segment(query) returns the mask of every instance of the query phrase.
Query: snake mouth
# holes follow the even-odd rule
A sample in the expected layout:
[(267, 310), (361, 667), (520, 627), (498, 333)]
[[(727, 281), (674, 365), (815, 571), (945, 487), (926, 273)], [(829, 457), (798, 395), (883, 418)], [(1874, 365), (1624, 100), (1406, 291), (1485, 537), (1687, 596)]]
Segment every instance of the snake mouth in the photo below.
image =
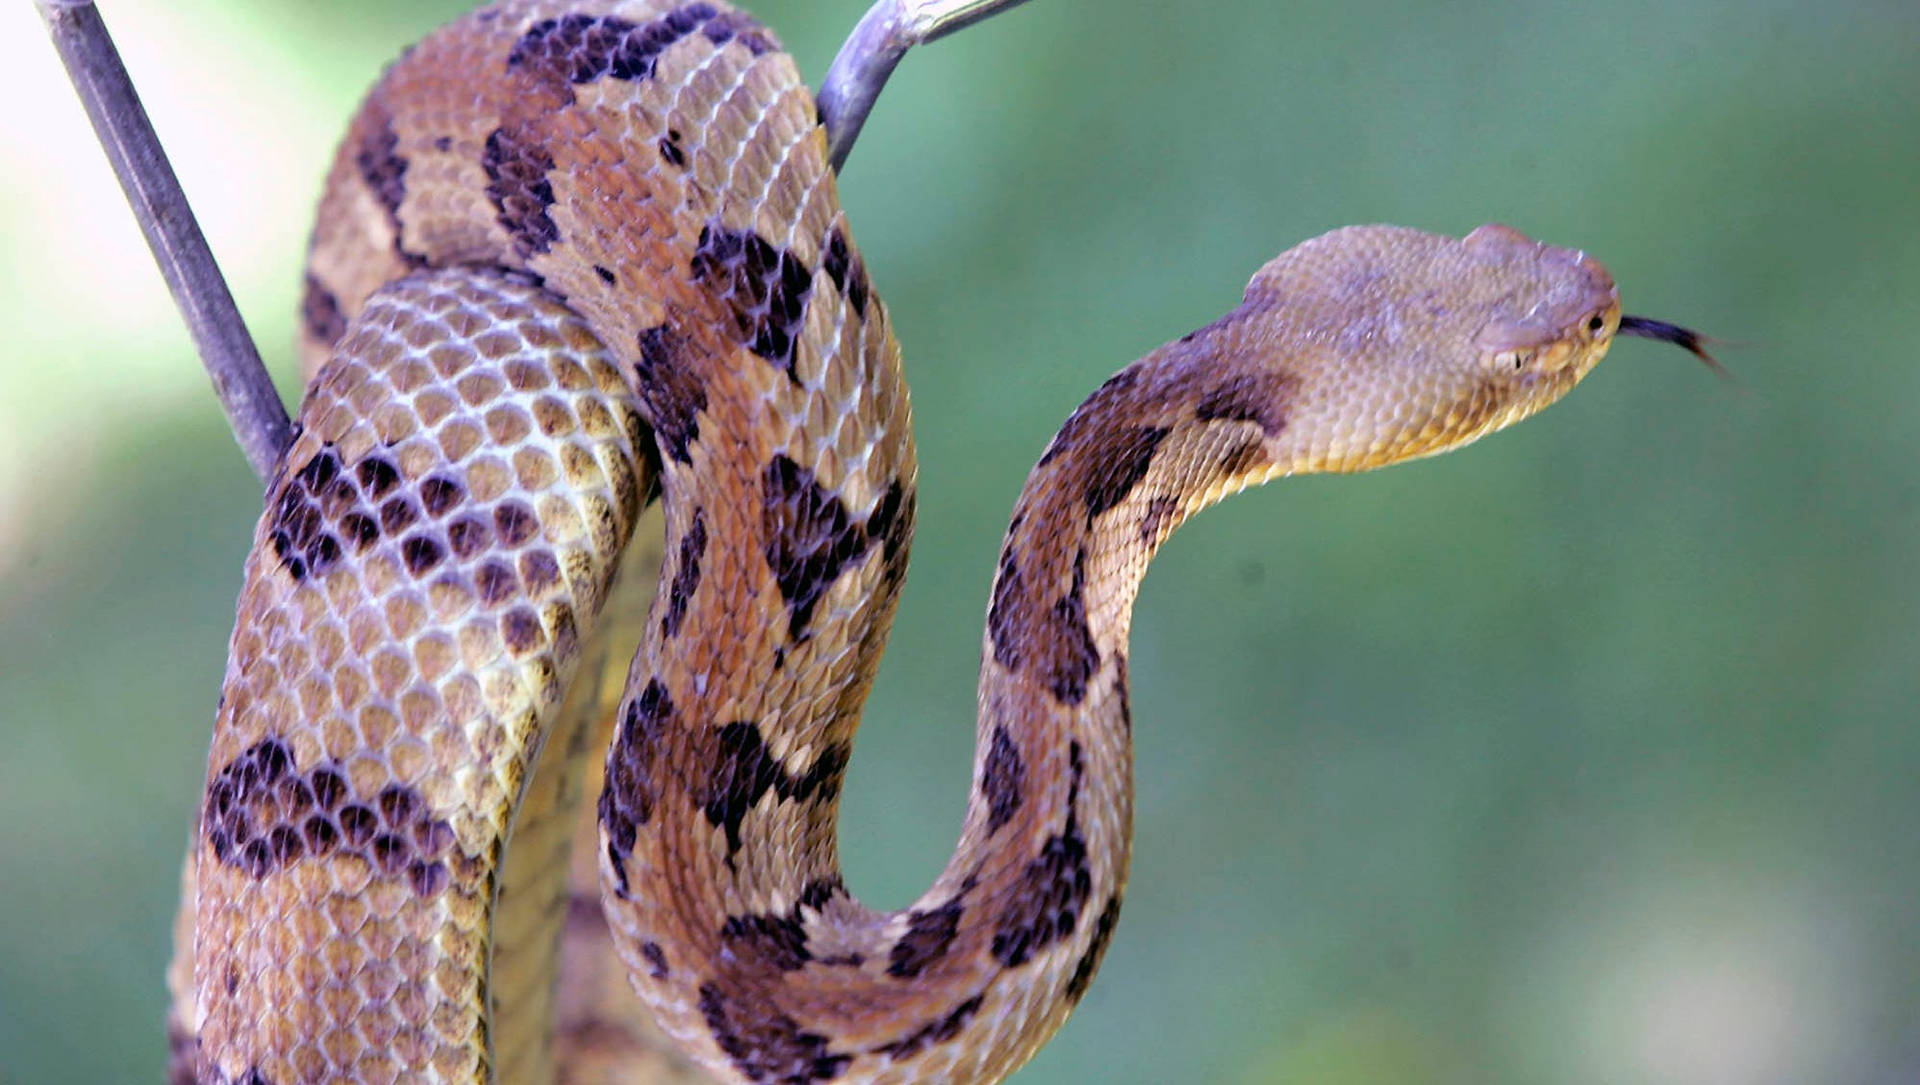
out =
[(1622, 315), (1615, 334), (1659, 340), (1677, 345), (1693, 354), (1722, 378), (1731, 379), (1731, 374), (1705, 347), (1712, 340), (1694, 331), (1671, 323), (1629, 315)]

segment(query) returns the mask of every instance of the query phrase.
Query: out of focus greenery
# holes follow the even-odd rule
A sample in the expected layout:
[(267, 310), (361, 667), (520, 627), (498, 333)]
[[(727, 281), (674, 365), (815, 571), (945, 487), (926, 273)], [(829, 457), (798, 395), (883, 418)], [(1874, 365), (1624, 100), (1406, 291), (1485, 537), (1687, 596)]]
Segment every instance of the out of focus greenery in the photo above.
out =
[[(842, 192), (910, 359), (922, 461), (922, 516), (904, 610), (852, 769), (845, 823), (852, 886), (870, 902), (901, 905), (930, 880), (949, 848), (965, 800), (980, 619), (997, 540), (1019, 481), (1057, 423), (1109, 370), (1231, 306), (1247, 274), (1276, 251), (1340, 223), (1388, 220), (1457, 234), (1491, 218), (1596, 254), (1616, 273), (1628, 308), (1721, 335), (1739, 384), (1722, 383), (1675, 349), (1628, 340), (1564, 406), (1465, 453), (1369, 476), (1284, 483), (1210, 514), (1169, 545), (1141, 600), (1132, 655), (1140, 754), (1137, 856), (1130, 898), (1103, 973), (1071, 1023), (1019, 1079), (1025, 1082), (1889, 1083), (1920, 1076), (1920, 270), (1920, 7), (1908, 0), (1527, 2), (1038, 0), (909, 58), (854, 153)], [(26, 4), (0, 15), (0, 352), (0, 1081), (157, 1081), (168, 923), (257, 492)], [(267, 354), (288, 374), (301, 240), (325, 162), (356, 97), (386, 58), (458, 3), (130, 0), (104, 4)], [(769, 0), (758, 8), (818, 78), (861, 0)]]

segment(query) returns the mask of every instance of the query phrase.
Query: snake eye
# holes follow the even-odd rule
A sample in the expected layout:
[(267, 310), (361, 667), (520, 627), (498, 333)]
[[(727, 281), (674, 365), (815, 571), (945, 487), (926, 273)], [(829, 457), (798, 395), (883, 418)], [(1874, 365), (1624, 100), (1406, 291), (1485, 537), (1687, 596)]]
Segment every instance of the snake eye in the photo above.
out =
[(1605, 318), (1601, 313), (1596, 313), (1587, 321), (1587, 329), (1590, 334), (1597, 334), (1605, 327)]

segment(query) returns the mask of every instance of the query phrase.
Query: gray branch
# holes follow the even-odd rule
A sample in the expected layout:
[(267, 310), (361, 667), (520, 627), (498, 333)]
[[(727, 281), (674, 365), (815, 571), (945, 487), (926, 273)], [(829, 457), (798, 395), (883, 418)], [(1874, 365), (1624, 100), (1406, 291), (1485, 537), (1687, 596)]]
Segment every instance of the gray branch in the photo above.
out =
[(836, 172), (843, 166), (874, 104), (898, 63), (913, 45), (934, 41), (1017, 5), (1026, 0), (878, 0), (855, 27), (830, 67), (817, 97), (821, 118), (828, 132), (829, 160)]
[(254, 470), (262, 480), (269, 478), (291, 438), (290, 418), (266, 370), (97, 9), (90, 0), (36, 0), (42, 17), (186, 324), (235, 435)]

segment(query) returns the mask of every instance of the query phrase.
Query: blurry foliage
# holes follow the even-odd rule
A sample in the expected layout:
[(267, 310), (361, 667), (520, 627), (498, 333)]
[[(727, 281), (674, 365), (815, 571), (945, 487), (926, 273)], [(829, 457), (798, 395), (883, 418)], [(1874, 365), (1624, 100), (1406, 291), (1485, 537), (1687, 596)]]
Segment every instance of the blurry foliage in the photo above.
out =
[[(923, 468), (915, 573), (847, 790), (846, 853), (855, 890), (883, 906), (910, 900), (945, 858), (965, 800), (980, 615), (1005, 510), (1053, 426), (1111, 369), (1232, 305), (1246, 276), (1273, 252), (1339, 223), (1386, 220), (1459, 233), (1488, 218), (1597, 253), (1617, 275), (1629, 309), (1719, 333), (1742, 386), (1718, 383), (1677, 351), (1628, 341), (1565, 406), (1465, 454), (1366, 477), (1289, 482), (1210, 514), (1170, 544), (1142, 597), (1132, 658), (1141, 762), (1135, 883), (1101, 980), (1022, 1082), (1894, 1082), (1920, 1067), (1920, 838), (1915, 835), (1920, 644), (1920, 371), (1913, 346), (1920, 291), (1920, 10), (1909, 3), (1346, 3), (1038, 1), (909, 59), (853, 155), (842, 193), (908, 353)], [(0, 316), (9, 328), (0, 505), (0, 1081), (156, 1081), (169, 917), (257, 490), (221, 425), (122, 208), (99, 199), (68, 218), (29, 209), (106, 174), (61, 86), (44, 80), (2, 106), (72, 142), (4, 141)], [(459, 5), (128, 0), (107, 5), (266, 350), (286, 373), (300, 239), (329, 146), (243, 144), (233, 132), (335, 132), (383, 59)], [(788, 0), (758, 6), (817, 78), (860, 4)], [(6, 58), (38, 72), (47, 50), (17, 11)], [(261, 101), (298, 105), (289, 117), (253, 117)]]

